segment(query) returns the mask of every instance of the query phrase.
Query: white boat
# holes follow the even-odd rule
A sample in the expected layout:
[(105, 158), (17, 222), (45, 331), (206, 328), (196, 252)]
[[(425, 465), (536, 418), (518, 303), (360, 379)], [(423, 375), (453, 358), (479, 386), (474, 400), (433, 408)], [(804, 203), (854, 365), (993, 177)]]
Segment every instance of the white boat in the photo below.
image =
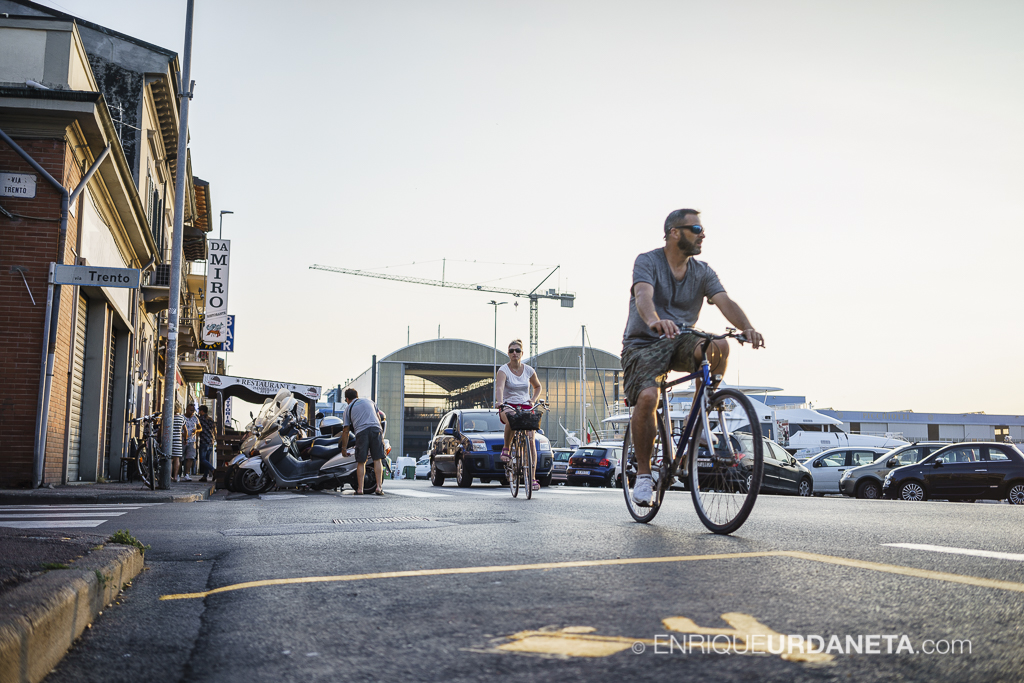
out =
[[(814, 410), (810, 403), (770, 406), (763, 399), (770, 393), (782, 391), (779, 387), (727, 385), (723, 383), (720, 387), (738, 390), (747, 395), (759, 417), (763, 435), (778, 443), (799, 459), (809, 457), (826, 449), (843, 446), (864, 446), (894, 448), (908, 443), (900, 434), (892, 433), (876, 434), (850, 433), (845, 430), (842, 421)], [(670, 394), (670, 417), (673, 423), (673, 432), (679, 434), (683, 429), (688, 416), (694, 391), (692, 387), (677, 387)], [(741, 430), (749, 424), (743, 411), (734, 410), (726, 414), (727, 426), (730, 431)], [(629, 410), (624, 407), (619, 407), (603, 422), (621, 426), (629, 421)], [(712, 419), (711, 426), (715, 430), (716, 421)]]

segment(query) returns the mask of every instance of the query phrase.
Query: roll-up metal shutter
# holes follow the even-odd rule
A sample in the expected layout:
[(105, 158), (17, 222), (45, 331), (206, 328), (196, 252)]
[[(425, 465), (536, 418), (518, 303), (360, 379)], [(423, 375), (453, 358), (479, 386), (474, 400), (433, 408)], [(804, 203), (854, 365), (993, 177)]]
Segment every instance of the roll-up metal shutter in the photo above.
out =
[(79, 477), (79, 467), (81, 446), (82, 424), (82, 403), (85, 357), (85, 351), (88, 311), (88, 298), (80, 296), (78, 302), (75, 321), (75, 338), (73, 350), (72, 375), (69, 418), (69, 435), (67, 477), (67, 481), (77, 481)]
[(107, 476), (112, 460), (110, 451), (113, 410), (115, 363), (116, 357), (116, 330), (111, 325), (108, 348), (107, 376), (106, 389), (107, 394), (105, 403), (106, 407), (105, 424), (105, 439), (103, 451), (106, 455), (105, 464), (102, 468), (103, 476)]

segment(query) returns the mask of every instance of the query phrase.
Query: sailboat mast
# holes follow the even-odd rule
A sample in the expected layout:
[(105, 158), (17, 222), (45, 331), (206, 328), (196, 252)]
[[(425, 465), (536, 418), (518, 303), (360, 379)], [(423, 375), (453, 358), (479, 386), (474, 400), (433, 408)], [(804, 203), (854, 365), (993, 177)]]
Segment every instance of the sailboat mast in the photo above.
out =
[(583, 444), (587, 444), (586, 433), (586, 373), (585, 350), (585, 342), (586, 336), (585, 325), (582, 327), (580, 364), (581, 372), (580, 379), (581, 383), (580, 388), (581, 405), (580, 416), (581, 414), (580, 430), (579, 434)]

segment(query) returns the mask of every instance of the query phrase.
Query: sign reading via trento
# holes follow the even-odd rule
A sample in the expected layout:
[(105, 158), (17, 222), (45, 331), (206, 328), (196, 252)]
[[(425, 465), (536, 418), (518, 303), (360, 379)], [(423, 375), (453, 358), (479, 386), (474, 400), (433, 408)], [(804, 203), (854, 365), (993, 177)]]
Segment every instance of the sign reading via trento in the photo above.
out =
[(138, 288), (140, 284), (140, 269), (82, 266), (54, 265), (54, 284), (122, 288)]
[(228, 283), (230, 260), (230, 240), (209, 239), (208, 244), (209, 254), (207, 268), (205, 309), (206, 316), (202, 336), (202, 341), (208, 343), (224, 341), (223, 336), (223, 331), (227, 325), (228, 295)]
[(32, 174), (4, 173), (0, 173), (0, 197), (16, 197), (20, 198), (31, 199), (36, 196), (36, 176)]

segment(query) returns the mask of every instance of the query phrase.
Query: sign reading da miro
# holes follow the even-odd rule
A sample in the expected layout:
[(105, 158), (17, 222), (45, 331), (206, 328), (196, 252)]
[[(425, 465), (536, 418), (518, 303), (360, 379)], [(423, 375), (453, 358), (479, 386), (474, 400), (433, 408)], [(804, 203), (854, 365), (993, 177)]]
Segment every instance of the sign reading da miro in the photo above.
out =
[(228, 302), (228, 287), (230, 260), (230, 240), (209, 239), (208, 244), (209, 253), (207, 267), (205, 313), (205, 322), (203, 330), (203, 341), (208, 343), (222, 341), (223, 337), (213, 333), (224, 329), (227, 322)]

